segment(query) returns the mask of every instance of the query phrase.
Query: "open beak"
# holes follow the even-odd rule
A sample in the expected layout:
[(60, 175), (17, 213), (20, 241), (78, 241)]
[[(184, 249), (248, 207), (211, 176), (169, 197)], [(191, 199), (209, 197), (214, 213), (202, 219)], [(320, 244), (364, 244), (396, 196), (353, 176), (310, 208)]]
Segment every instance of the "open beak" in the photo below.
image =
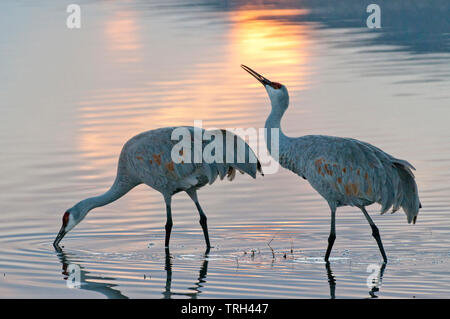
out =
[(271, 81), (267, 79), (250, 68), (244, 65), (241, 65), (241, 67), (253, 76), (261, 83), (265, 86), (266, 85), (270, 85), (271, 83)]
[(59, 243), (63, 238), (66, 235), (67, 231), (66, 233), (65, 228), (66, 227), (62, 226), (57, 236), (56, 237), (54, 243), (53, 241), (53, 245), (56, 249), (57, 248), (59, 247)]

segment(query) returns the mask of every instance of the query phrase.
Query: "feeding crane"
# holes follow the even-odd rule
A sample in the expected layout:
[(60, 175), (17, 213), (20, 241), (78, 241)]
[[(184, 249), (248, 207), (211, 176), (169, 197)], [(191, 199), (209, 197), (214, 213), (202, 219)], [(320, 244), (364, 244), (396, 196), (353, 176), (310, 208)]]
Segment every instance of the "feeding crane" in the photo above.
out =
[(364, 207), (376, 203), (381, 204), (381, 214), (385, 214), (392, 206), (392, 214), (401, 207), (406, 215), (408, 223), (415, 223), (421, 206), (419, 199), (417, 186), (412, 172), (415, 168), (407, 161), (395, 158), (371, 144), (354, 139), (321, 135), (310, 135), (294, 138), (286, 136), (282, 131), (280, 125), (281, 119), (289, 105), (289, 95), (286, 87), (279, 83), (270, 81), (247, 66), (240, 66), (258, 80), (265, 88), (269, 96), (271, 104), (271, 112), (265, 123), (266, 133), (266, 142), (269, 152), (273, 157), (272, 142), (272, 129), (278, 129), (279, 142), (278, 146), (279, 162), (281, 166), (293, 172), (307, 180), (316, 191), (327, 201), (331, 211), (331, 227), (325, 259), (327, 263), (336, 237), (335, 222), (336, 207), (347, 206), (356, 206), (362, 211), (372, 229), (372, 234), (376, 241), (384, 261), (388, 262), (378, 229)]
[[(132, 137), (123, 147), (119, 157), (117, 173), (114, 183), (109, 190), (102, 195), (85, 199), (79, 202), (64, 213), (61, 228), (53, 244), (55, 248), (59, 248), (59, 243), (66, 234), (85, 218), (89, 211), (97, 207), (106, 205), (118, 199), (140, 184), (145, 184), (158, 191), (163, 195), (165, 201), (167, 219), (165, 227), (165, 246), (168, 248), (172, 226), (171, 200), (173, 195), (182, 191), (186, 192), (194, 202), (200, 216), (200, 221), (207, 247), (211, 247), (207, 225), (207, 218), (198, 201), (197, 190), (205, 185), (213, 183), (219, 176), (221, 180), (226, 176), (230, 181), (234, 179), (236, 170), (256, 178), (257, 171), (262, 174), (260, 162), (247, 143), (238, 136), (229, 131), (223, 130), (207, 130), (187, 126), (185, 127), (168, 127), (147, 131)], [(173, 160), (172, 151), (178, 142), (172, 138), (174, 130), (182, 128), (189, 138), (187, 151), (184, 155), (185, 147), (180, 147), (178, 154), (187, 160)], [(214, 141), (221, 138), (222, 142), (214, 145), (221, 146), (221, 150), (210, 146), (212, 156), (212, 149), (217, 157), (209, 158), (204, 156), (205, 147)], [(199, 137), (208, 135), (213, 140), (208, 144), (207, 139)], [(196, 147), (197, 139), (200, 147)]]

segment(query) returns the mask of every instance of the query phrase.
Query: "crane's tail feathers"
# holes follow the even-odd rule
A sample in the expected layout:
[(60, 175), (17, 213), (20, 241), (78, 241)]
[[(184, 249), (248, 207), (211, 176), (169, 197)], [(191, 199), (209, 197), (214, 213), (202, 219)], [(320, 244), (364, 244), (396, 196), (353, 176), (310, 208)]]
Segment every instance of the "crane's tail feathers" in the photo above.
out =
[(229, 167), (227, 175), (227, 179), (230, 181), (234, 180), (234, 179), (236, 175), (236, 169), (232, 167)]
[(393, 161), (394, 165), (397, 164), (401, 165), (406, 170), (414, 177), (414, 175), (411, 170), (416, 170), (414, 166), (410, 163), (408, 161), (395, 158), (391, 161)]
[(232, 181), (236, 175), (236, 170), (244, 174), (244, 173), (256, 178), (256, 175), (259, 171), (263, 176), (261, 165), (256, 155), (248, 144), (239, 136), (230, 131), (222, 130), (209, 131), (211, 134), (218, 135), (214, 138), (219, 138), (220, 135), (223, 139), (221, 145), (223, 158), (223, 162), (214, 162), (206, 164), (205, 163), (203, 171), (211, 185), (219, 176), (221, 180), (226, 176), (228, 180)]
[(257, 170), (263, 177), (264, 175), (264, 173), (263, 173), (261, 164), (258, 159), (257, 164)]
[[(233, 133), (227, 131), (227, 134), (229, 134), (235, 138), (233, 145), (233, 148), (229, 148), (225, 142), (226, 148), (224, 153), (225, 157), (225, 164), (227, 167), (227, 175), (229, 180), (233, 180), (235, 176), (235, 170), (245, 173), (255, 178), (258, 172), (263, 175), (261, 165), (256, 155), (250, 146), (239, 136)], [(231, 167), (233, 170), (229, 171)], [(232, 159), (231, 161), (228, 159)]]
[(255, 178), (258, 171), (264, 177), (259, 160), (257, 160), (257, 163), (236, 163), (232, 162), (226, 163), (219, 163), (209, 164), (211, 166), (205, 165), (205, 174), (208, 178), (210, 184), (212, 184), (218, 176), (222, 181), (226, 176), (229, 181), (233, 181), (236, 176), (236, 171), (238, 171), (242, 174), (247, 174)]
[(262, 171), (260, 163), (258, 159), (256, 163), (227, 163), (228, 168), (227, 173), (227, 178), (231, 181), (235, 178), (236, 172), (237, 169), (241, 174), (247, 174), (254, 178), (256, 178), (258, 171), (263, 177), (264, 175)]
[(406, 214), (408, 223), (413, 222), (415, 225), (419, 211), (422, 206), (419, 199), (417, 185), (414, 178), (414, 175), (411, 170), (415, 168), (412, 165), (405, 161), (400, 160), (396, 160), (393, 164), (399, 178), (396, 187), (395, 186), (396, 193), (394, 197), (393, 212), (397, 210), (401, 207)]

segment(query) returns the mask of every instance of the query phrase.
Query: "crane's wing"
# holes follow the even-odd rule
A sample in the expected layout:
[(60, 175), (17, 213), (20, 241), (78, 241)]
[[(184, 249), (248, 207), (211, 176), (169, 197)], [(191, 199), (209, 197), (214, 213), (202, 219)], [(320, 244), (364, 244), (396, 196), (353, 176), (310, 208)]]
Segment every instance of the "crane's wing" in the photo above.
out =
[(416, 185), (412, 171), (414, 167), (406, 161), (395, 158), (370, 144), (353, 139), (317, 135), (300, 138), (295, 147), (302, 153), (296, 167), (325, 198), (344, 198), (344, 205), (364, 206), (370, 203), (377, 202), (382, 205), (381, 212), (384, 213), (392, 206), (394, 212), (402, 206), (407, 214), (409, 223), (417, 214), (420, 204)]
[[(231, 181), (234, 177), (236, 169), (255, 178), (256, 172), (262, 170), (259, 162), (250, 147), (236, 135), (236, 140), (243, 142), (246, 156), (244, 161), (240, 162), (237, 153), (232, 157), (227, 156), (235, 147), (227, 147), (225, 133), (233, 134), (224, 130), (206, 131), (202, 129), (198, 129), (201, 133), (213, 137), (211, 141), (200, 138), (201, 143), (196, 145), (194, 141), (195, 132), (193, 127), (185, 127), (171, 127), (158, 129), (142, 133), (131, 139), (124, 147), (123, 153), (127, 154), (127, 160), (135, 174), (143, 181), (157, 187), (164, 187), (169, 184), (176, 185), (182, 189), (186, 189), (199, 184), (213, 183), (219, 175), (222, 180), (226, 175)], [(211, 146), (212, 141), (223, 139), (223, 144), (215, 143), (216, 147)], [(252, 156), (257, 160), (253, 164), (250, 160)], [(204, 154), (213, 154), (205, 158)]]

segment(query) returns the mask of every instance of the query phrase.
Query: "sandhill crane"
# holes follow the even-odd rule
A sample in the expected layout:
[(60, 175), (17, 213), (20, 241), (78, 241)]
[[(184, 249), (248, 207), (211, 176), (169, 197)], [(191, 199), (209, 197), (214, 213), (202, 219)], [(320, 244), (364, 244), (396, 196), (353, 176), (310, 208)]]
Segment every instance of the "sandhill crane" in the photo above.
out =
[[(207, 218), (200, 205), (197, 196), (197, 189), (214, 182), (218, 176), (222, 179), (227, 176), (229, 180), (233, 180), (237, 170), (256, 178), (257, 171), (262, 174), (260, 162), (247, 143), (238, 136), (226, 130), (207, 130), (187, 126), (185, 127), (167, 127), (144, 132), (131, 138), (123, 147), (119, 157), (117, 173), (114, 183), (109, 190), (102, 195), (85, 199), (79, 202), (64, 213), (61, 228), (53, 244), (57, 248), (63, 237), (82, 220), (94, 208), (106, 205), (120, 198), (136, 186), (143, 183), (158, 191), (163, 195), (166, 206), (167, 221), (165, 227), (166, 233), (164, 246), (168, 247), (172, 228), (171, 199), (173, 195), (184, 190), (194, 202), (200, 216), (200, 221), (207, 247), (210, 247), (210, 243), (207, 225)], [(173, 148), (180, 143), (172, 138), (174, 130), (182, 128), (187, 132), (190, 139), (188, 143), (191, 149), (187, 148), (190, 154), (183, 154), (183, 147), (178, 151), (179, 155), (186, 157), (189, 161), (174, 162), (172, 156)], [(214, 151), (224, 158), (214, 161), (210, 159), (205, 161), (203, 150), (209, 144), (201, 137), (206, 135), (210, 138), (222, 138), (223, 149)], [(200, 152), (199, 160), (194, 159)], [(196, 147), (197, 139), (200, 146)]]
[(405, 160), (398, 159), (386, 153), (373, 145), (354, 139), (320, 135), (310, 135), (294, 138), (284, 135), (280, 126), (281, 119), (289, 104), (289, 95), (286, 87), (279, 83), (270, 81), (245, 65), (240, 66), (252, 75), (265, 87), (271, 102), (271, 112), (265, 123), (266, 133), (265, 137), (269, 152), (273, 155), (272, 150), (271, 129), (278, 129), (279, 141), (279, 162), (281, 166), (308, 180), (312, 187), (327, 201), (331, 211), (331, 227), (325, 259), (328, 263), (330, 253), (336, 237), (335, 224), (335, 213), (338, 206), (355, 206), (360, 208), (372, 229), (372, 234), (378, 245), (384, 261), (388, 261), (382, 243), (378, 229), (364, 207), (376, 202), (382, 205), (381, 210), (382, 215), (392, 207), (392, 212), (397, 211), (401, 206), (406, 215), (408, 223), (415, 223), (421, 204), (419, 200), (417, 186), (412, 172), (413, 166)]

